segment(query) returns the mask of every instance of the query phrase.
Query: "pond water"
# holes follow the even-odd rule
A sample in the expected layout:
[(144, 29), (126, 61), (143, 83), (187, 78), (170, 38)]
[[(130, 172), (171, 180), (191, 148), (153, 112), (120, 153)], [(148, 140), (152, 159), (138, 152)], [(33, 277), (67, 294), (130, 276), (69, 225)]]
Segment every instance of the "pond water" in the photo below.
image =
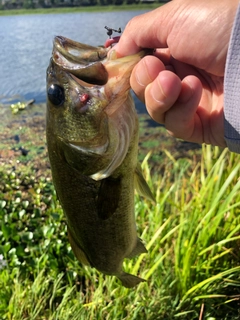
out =
[(125, 11), (121, 12), (115, 12), (81, 13), (34, 15), (6, 16), (0, 17), (0, 39), (1, 43), (0, 76), (0, 102), (4, 103), (13, 97), (17, 100), (26, 99), (35, 99), (36, 102), (45, 102), (45, 75), (52, 49), (52, 41), (55, 35), (61, 35), (83, 43), (94, 45), (100, 45), (104, 43), (107, 37), (105, 26), (106, 25), (116, 29), (120, 27), (123, 29), (131, 18), (144, 12), (145, 11)]

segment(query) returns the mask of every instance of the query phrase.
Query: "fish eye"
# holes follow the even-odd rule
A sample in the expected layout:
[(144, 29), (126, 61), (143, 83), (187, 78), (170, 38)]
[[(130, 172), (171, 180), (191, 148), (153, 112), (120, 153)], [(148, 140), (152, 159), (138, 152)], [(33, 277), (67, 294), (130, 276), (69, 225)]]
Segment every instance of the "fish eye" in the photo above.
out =
[(60, 86), (56, 84), (52, 84), (48, 89), (47, 93), (48, 95), (48, 97), (51, 103), (56, 106), (60, 106), (64, 101), (65, 100), (64, 93), (64, 89)]

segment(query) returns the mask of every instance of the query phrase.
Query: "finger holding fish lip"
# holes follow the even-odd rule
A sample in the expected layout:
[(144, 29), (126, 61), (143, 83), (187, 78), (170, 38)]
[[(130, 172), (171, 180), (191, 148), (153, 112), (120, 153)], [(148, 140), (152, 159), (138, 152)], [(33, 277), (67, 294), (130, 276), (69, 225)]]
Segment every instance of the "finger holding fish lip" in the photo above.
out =
[[(170, 57), (168, 49), (159, 49), (157, 50), (151, 49), (151, 55), (147, 55), (141, 59), (141, 60), (134, 68), (131, 75), (130, 82), (131, 87), (140, 100), (145, 103), (147, 109), (151, 117), (158, 122), (164, 124), (165, 120), (165, 112), (174, 105), (181, 91), (181, 79), (168, 68), (168, 65)], [(114, 49), (117, 56), (118, 48), (118, 43), (121, 37), (115, 37), (119, 39), (110, 39), (106, 41), (105, 46), (111, 45), (115, 42)]]

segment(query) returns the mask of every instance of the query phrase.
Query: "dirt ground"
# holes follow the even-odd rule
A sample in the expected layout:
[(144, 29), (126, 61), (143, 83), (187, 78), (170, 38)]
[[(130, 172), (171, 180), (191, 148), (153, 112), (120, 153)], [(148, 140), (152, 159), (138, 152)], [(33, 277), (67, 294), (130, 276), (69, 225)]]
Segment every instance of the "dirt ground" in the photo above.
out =
[[(46, 103), (34, 104), (29, 106), (23, 110), (13, 114), (10, 106), (4, 105), (0, 105), (0, 115), (1, 119), (0, 130), (0, 166), (2, 170), (6, 166), (17, 166), (26, 165), (30, 166), (35, 170), (44, 174), (49, 174), (50, 165), (48, 159), (45, 134), (45, 127)], [(149, 161), (152, 169), (157, 170), (162, 158), (165, 149), (176, 159), (181, 157), (194, 158), (199, 157), (202, 148), (197, 144), (190, 143), (179, 140), (169, 136), (164, 128), (153, 122), (147, 114), (139, 114), (140, 127), (139, 138), (139, 159), (141, 162), (150, 150), (152, 154)]]

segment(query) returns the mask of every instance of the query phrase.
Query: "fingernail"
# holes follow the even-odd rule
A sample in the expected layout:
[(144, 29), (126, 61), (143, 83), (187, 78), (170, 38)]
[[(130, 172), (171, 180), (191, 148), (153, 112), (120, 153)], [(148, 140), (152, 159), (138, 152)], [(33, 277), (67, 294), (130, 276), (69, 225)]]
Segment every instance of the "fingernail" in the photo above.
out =
[(152, 80), (149, 75), (146, 64), (144, 60), (141, 60), (137, 65), (135, 70), (135, 74), (136, 80), (140, 86), (146, 87)]
[(185, 103), (189, 101), (193, 94), (193, 90), (191, 84), (187, 79), (183, 79), (182, 84), (182, 89), (178, 99), (180, 103)]
[(163, 87), (161, 83), (161, 73), (160, 73), (156, 81), (152, 84), (151, 91), (152, 96), (155, 101), (159, 103), (163, 101), (166, 97), (166, 95), (164, 91)]

